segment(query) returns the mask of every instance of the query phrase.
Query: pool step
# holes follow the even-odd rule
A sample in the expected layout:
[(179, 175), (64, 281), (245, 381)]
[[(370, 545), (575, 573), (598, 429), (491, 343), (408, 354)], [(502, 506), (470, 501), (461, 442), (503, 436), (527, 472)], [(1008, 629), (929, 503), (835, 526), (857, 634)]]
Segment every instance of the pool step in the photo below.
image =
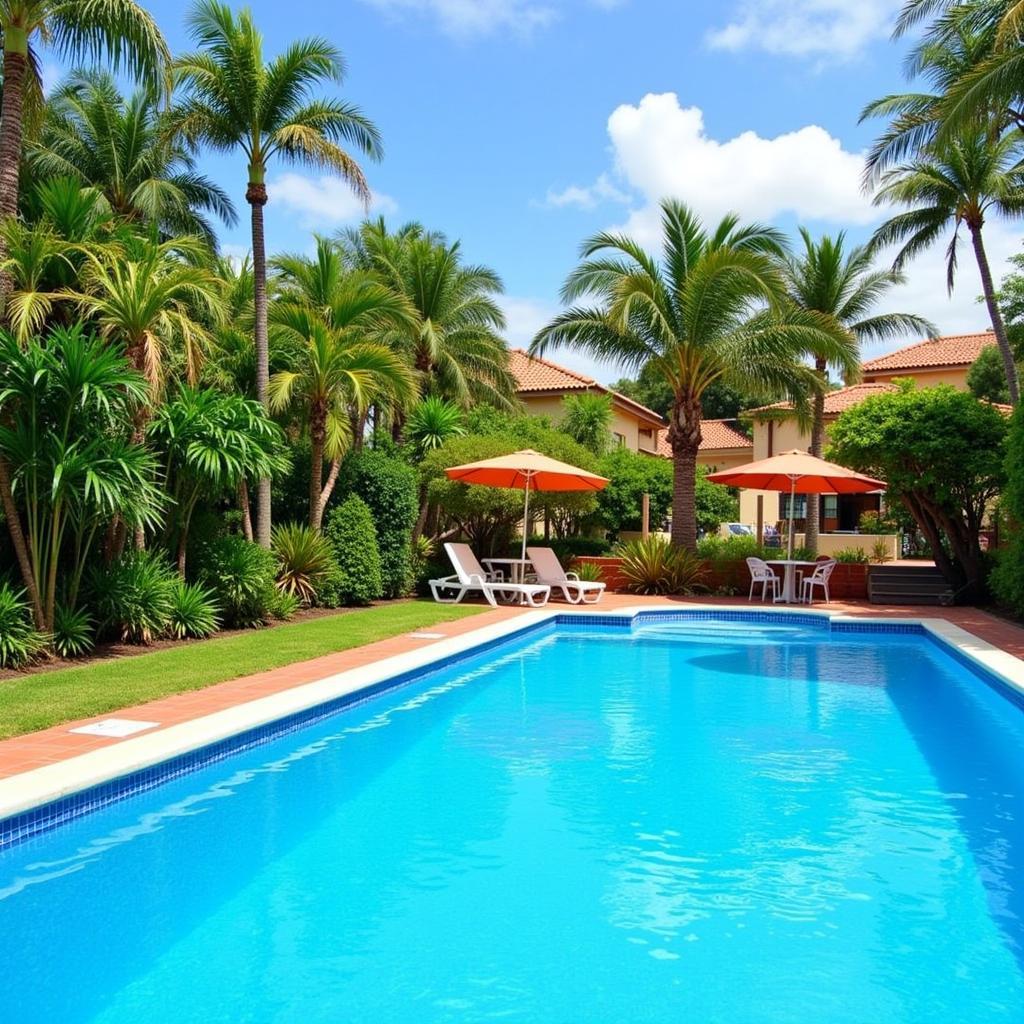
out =
[(876, 604), (913, 605), (942, 605), (953, 596), (951, 589), (939, 570), (933, 564), (918, 566), (897, 566), (875, 565), (870, 567), (868, 575), (868, 586), (869, 602)]

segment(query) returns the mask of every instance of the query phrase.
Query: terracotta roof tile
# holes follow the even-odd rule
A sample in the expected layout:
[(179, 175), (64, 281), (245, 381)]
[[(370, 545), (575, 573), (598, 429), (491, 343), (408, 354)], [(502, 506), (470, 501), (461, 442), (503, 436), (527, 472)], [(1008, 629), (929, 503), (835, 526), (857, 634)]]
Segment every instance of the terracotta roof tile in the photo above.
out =
[[(837, 415), (873, 395), (897, 390), (895, 385), (884, 382), (865, 383), (835, 390), (827, 393), (825, 397), (824, 410), (826, 416)], [(751, 414), (763, 414), (773, 410), (787, 411), (793, 409), (790, 402), (779, 402), (747, 411)]]
[(978, 333), (943, 337), (933, 340), (926, 340), (869, 361), (863, 364), (863, 373), (868, 374), (875, 372), (887, 372), (948, 366), (953, 367), (970, 366), (985, 347), (995, 344), (994, 334), (990, 331)]
[(522, 394), (534, 394), (557, 393), (569, 391), (590, 391), (611, 395), (618, 406), (628, 410), (651, 426), (659, 429), (665, 427), (665, 422), (659, 414), (626, 396), (613, 391), (591, 378), (537, 356), (532, 356), (522, 349), (510, 349), (510, 369), (517, 382), (517, 393)]
[[(717, 419), (715, 420), (703, 420), (701, 424), (702, 439), (700, 449), (702, 451), (743, 448), (753, 448), (753, 441), (736, 426), (736, 419)], [(658, 454), (671, 459), (673, 454), (668, 442), (667, 431), (659, 436)]]

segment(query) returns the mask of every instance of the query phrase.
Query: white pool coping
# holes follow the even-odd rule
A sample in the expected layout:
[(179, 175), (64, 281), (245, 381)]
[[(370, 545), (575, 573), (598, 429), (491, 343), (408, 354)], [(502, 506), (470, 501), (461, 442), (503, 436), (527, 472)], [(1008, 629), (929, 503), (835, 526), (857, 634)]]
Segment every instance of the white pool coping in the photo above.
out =
[[(683, 605), (667, 603), (603, 610), (598, 606), (557, 606), (533, 611), (361, 667), (355, 668), (204, 716), (144, 734), (0, 780), (0, 821), (100, 784), (145, 769), (247, 731), (367, 689), (407, 672), (442, 666), (449, 659), (548, 622), (563, 614), (631, 620), (643, 612), (762, 612), (770, 609), (709, 605)], [(770, 608), (776, 614), (819, 615), (836, 622), (919, 624), (930, 634), (961, 652), (966, 658), (1024, 697), (1024, 661), (941, 618), (849, 616), (818, 608)]]

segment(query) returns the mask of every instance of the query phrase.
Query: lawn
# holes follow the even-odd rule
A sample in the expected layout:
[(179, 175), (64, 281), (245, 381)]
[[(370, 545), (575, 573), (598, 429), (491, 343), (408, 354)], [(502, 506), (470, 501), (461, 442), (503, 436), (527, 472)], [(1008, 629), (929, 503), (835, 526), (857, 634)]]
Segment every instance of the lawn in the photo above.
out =
[(418, 629), (454, 620), (486, 610), (486, 606), (442, 606), (425, 600), (384, 605), (280, 626), (176, 646), (136, 656), (99, 660), (85, 665), (0, 680), (0, 739), (103, 713), (180, 692), (199, 689), (217, 683), (359, 646)]

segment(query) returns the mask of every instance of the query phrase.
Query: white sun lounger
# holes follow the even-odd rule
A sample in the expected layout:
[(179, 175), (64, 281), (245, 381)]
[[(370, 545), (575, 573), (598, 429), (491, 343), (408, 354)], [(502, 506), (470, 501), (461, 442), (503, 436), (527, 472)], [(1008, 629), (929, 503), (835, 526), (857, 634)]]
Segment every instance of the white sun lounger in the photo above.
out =
[[(549, 600), (551, 588), (543, 584), (510, 583), (496, 578), (484, 570), (468, 545), (463, 543), (445, 543), (444, 547), (456, 572), (453, 576), (429, 580), (429, 584), (435, 601), (442, 603), (458, 603), (471, 591), (480, 591), (490, 604), (496, 606), (498, 597), (507, 600), (521, 599), (533, 607), (542, 607)], [(447, 592), (452, 592), (452, 596), (444, 596)]]
[(597, 603), (605, 591), (606, 583), (597, 581), (581, 581), (575, 572), (566, 573), (552, 548), (540, 547), (529, 547), (527, 551), (538, 582), (553, 588), (559, 588), (567, 601), (574, 604), (585, 603)]

